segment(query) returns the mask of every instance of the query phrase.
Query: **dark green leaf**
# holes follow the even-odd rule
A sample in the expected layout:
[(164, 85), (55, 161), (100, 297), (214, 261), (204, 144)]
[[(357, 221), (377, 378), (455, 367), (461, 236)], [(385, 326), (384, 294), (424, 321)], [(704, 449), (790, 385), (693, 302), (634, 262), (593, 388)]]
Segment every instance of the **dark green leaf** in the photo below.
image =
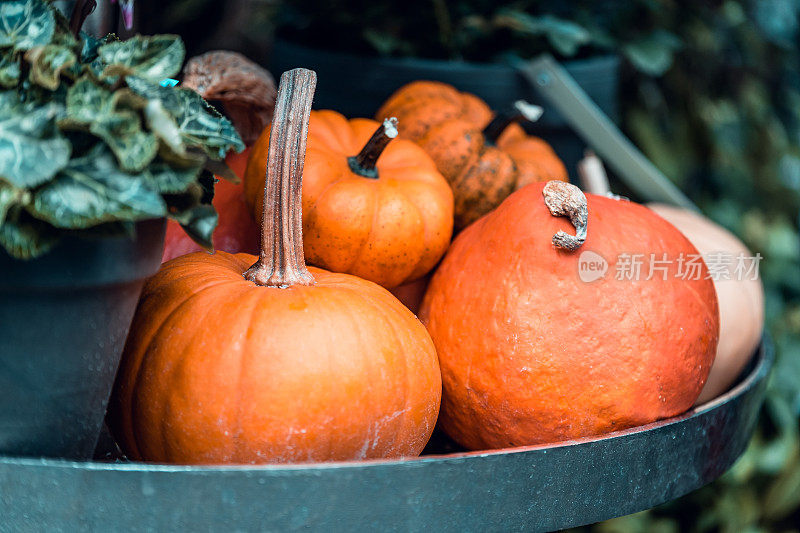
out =
[(213, 244), (212, 239), (213, 233), (218, 223), (218, 214), (212, 205), (202, 204), (176, 215), (171, 215), (171, 217), (178, 221), (186, 233), (196, 242), (208, 250), (213, 250)]
[(74, 53), (70, 49), (63, 46), (55, 45), (46, 45), (32, 48), (25, 53), (25, 59), (31, 64), (30, 75), (31, 81), (50, 90), (56, 90), (60, 83), (60, 76), (62, 71), (71, 67), (76, 64), (77, 59)]
[(185, 49), (182, 41), (178, 35), (159, 35), (155, 36), (137, 36), (127, 40), (104, 44), (98, 48), (98, 54), (100, 59), (106, 66), (103, 72), (104, 76), (116, 76), (135, 75), (158, 82), (165, 78), (175, 77), (180, 71), (185, 54)]
[(47, 3), (42, 0), (8, 0), (0, 3), (0, 47), (11, 47), (15, 50), (27, 50), (34, 47), (49, 44), (53, 36), (55, 28), (55, 19)]
[(178, 168), (170, 165), (163, 161), (157, 161), (148, 166), (143, 174), (152, 184), (159, 193), (166, 194), (174, 194), (184, 192), (196, 179), (203, 167), (198, 166), (186, 168)]
[(90, 131), (105, 141), (116, 157), (122, 169), (129, 172), (138, 172), (146, 168), (155, 157), (158, 149), (158, 143), (155, 135), (141, 130), (141, 122), (137, 114), (127, 111), (116, 111), (100, 118), (90, 125)]
[(125, 80), (133, 91), (148, 99), (159, 100), (164, 109), (174, 118), (183, 141), (187, 146), (201, 148), (210, 158), (223, 159), (229, 149), (240, 151), (244, 149), (244, 144), (230, 121), (221, 115), (198, 94), (191, 90), (179, 87), (171, 88), (163, 87), (139, 77), (129, 76)]
[(662, 31), (658, 31), (624, 46), (623, 51), (625, 55), (638, 70), (653, 76), (660, 76), (671, 67), (674, 54), (681, 46), (680, 40), (672, 34)]
[(12, 59), (10, 55), (4, 54), (0, 54), (0, 87), (7, 88), (13, 88), (18, 84), (20, 75), (20, 69), (19, 62)]
[(567, 56), (575, 55), (579, 48), (590, 41), (591, 35), (584, 27), (574, 22), (556, 17), (548, 14), (538, 17), (533, 16), (524, 12), (510, 9), (501, 11), (495, 19), (495, 24), (500, 27), (508, 27), (520, 33), (536, 36), (545, 36), (552, 46), (560, 53)]
[(214, 175), (236, 184), (240, 183), (240, 177), (236, 175), (230, 167), (223, 161), (218, 161), (207, 158), (204, 168), (214, 174)]
[(55, 126), (57, 118), (63, 115), (63, 107), (54, 103), (39, 106), (19, 103), (17, 94), (13, 90), (0, 94), (0, 176), (16, 187), (22, 188), (35, 186), (49, 179), (69, 161), (71, 145), (58, 131)]
[(9, 211), (6, 218), (0, 225), (0, 245), (13, 257), (24, 260), (31, 259), (42, 255), (52, 249), (60, 238), (59, 231), (51, 225), (36, 219), (27, 214), (21, 207), (17, 206)]
[(122, 171), (117, 165), (116, 160), (104, 145), (100, 144), (85, 156), (71, 161), (54, 179), (37, 190), (30, 210), (39, 218), (45, 220), (58, 227), (75, 229), (91, 227), (104, 222), (119, 220), (138, 220), (163, 216), (167, 213), (164, 201), (149, 181)]

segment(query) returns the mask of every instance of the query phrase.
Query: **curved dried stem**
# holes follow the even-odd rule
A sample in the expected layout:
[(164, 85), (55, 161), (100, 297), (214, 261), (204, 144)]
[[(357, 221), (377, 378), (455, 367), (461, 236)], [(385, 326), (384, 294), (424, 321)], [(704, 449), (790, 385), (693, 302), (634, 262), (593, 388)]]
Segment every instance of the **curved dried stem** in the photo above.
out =
[(587, 237), (588, 213), (588, 204), (585, 196), (579, 188), (571, 184), (555, 180), (547, 183), (543, 190), (544, 202), (553, 216), (562, 216), (569, 217), (570, 221), (576, 230), (576, 235), (571, 235), (563, 231), (559, 231), (552, 237), (553, 246), (571, 251), (577, 250), (585, 241)]

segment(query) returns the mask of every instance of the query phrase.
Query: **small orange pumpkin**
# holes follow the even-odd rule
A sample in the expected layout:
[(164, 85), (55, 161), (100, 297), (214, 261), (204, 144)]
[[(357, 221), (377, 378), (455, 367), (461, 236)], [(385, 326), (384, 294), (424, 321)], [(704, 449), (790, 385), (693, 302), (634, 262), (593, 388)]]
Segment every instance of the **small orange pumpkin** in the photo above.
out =
[(401, 135), (416, 142), (430, 155), (453, 189), (455, 200), (455, 229), (461, 229), (496, 207), (512, 192), (530, 183), (553, 180), (568, 180), (566, 168), (549, 145), (541, 139), (526, 135), (523, 129), (513, 122), (521, 118), (532, 118), (530, 107), (522, 102), (514, 104), (519, 112), (494, 116), (487, 105), (476, 96), (458, 91), (453, 87), (439, 82), (417, 81), (404, 86), (392, 95), (377, 113), (376, 117), (398, 117)]
[[(312, 264), (337, 272), (349, 273), (391, 288), (418, 279), (430, 271), (443, 255), (451, 239), (453, 222), (453, 193), (428, 155), (413, 143), (406, 140), (392, 140), (396, 135), (396, 121), (386, 121), (382, 124), (366, 119), (348, 120), (337, 112), (324, 110), (311, 112), (303, 190), (303, 225), (306, 259)], [(255, 213), (260, 210), (265, 173), (264, 158), (270, 132), (268, 127), (256, 142), (246, 171), (245, 184), (246, 200)]]
[[(556, 181), (546, 184), (533, 184), (512, 194), (498, 208), (459, 234), (432, 278), (419, 314), (436, 344), (442, 372), (444, 393), (439, 424), (449, 435), (470, 450), (554, 442), (610, 432), (676, 415), (690, 408), (704, 385), (713, 361), (719, 334), (719, 314), (714, 286), (696, 249), (675, 227), (645, 207), (630, 202), (583, 194), (574, 186)], [(571, 223), (560, 216), (568, 216), (579, 232), (573, 237)], [(680, 276), (681, 257), (686, 271)]]
[(146, 284), (125, 349), (110, 406), (109, 422), (124, 452), (132, 459), (176, 463), (252, 463), (342, 460), (418, 455), (430, 438), (437, 416), (442, 387), (434, 346), (422, 323), (384, 288), (353, 276), (306, 268), (303, 258), (300, 199), (306, 131), (316, 77), (312, 71), (297, 69), (282, 75), (270, 146), (260, 258), (245, 254), (189, 254), (168, 262)]

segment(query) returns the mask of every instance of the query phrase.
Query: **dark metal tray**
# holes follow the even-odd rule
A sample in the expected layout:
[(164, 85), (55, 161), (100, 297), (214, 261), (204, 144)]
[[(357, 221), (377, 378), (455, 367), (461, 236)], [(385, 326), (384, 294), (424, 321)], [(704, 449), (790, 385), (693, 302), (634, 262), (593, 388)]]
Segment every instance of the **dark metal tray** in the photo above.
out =
[(415, 459), (285, 466), (189, 467), (134, 463), (75, 462), (61, 460), (0, 457), (0, 530), (79, 531), (281, 531), (307, 529), (322, 531), (546, 531), (586, 524), (646, 509), (693, 491), (723, 474), (743, 452), (755, 427), (773, 357), (772, 350), (764, 343), (742, 379), (731, 391), (711, 402), (675, 418), (605, 436), (550, 445), (481, 452), (430, 455)]

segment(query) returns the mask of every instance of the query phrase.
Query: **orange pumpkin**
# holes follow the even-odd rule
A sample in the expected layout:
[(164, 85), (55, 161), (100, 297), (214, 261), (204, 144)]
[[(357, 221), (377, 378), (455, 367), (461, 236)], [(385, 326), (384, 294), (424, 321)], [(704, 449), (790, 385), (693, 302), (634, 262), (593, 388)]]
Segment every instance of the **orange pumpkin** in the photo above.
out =
[[(573, 186), (560, 182), (531, 185), (509, 196), (497, 209), (460, 233), (433, 276), (419, 314), (435, 342), (440, 361), (444, 388), (440, 424), (448, 434), (470, 450), (554, 442), (611, 432), (676, 415), (690, 408), (703, 387), (713, 361), (719, 334), (719, 313), (713, 284), (696, 249), (676, 228), (642, 205), (583, 193)], [(570, 235), (575, 224), (578, 236)]]
[(245, 254), (189, 254), (168, 262), (146, 284), (125, 349), (110, 408), (109, 423), (126, 454), (133, 459), (177, 463), (255, 463), (340, 460), (416, 455), (422, 450), (434, 429), (442, 386), (434, 346), (423, 325), (384, 288), (353, 276), (306, 267), (303, 261), (300, 198), (306, 130), (316, 76), (312, 71), (297, 69), (282, 76), (270, 146), (261, 253), (259, 258)]
[(376, 117), (398, 117), (401, 135), (414, 141), (426, 150), (453, 188), (455, 200), (455, 229), (461, 229), (496, 207), (512, 192), (530, 183), (553, 180), (568, 180), (566, 168), (549, 145), (541, 139), (526, 135), (523, 129), (513, 122), (521, 118), (531, 118), (530, 106), (521, 102), (516, 103), (517, 112), (494, 117), (487, 105), (474, 95), (460, 92), (451, 86), (439, 82), (417, 81), (404, 86), (392, 95), (377, 113)]
[[(213, 234), (214, 249), (230, 252), (243, 252), (254, 253), (258, 251), (259, 232), (258, 227), (245, 203), (243, 185), (220, 179), (215, 186), (213, 204), (219, 214), (218, 225)], [(196, 251), (204, 250), (181, 227), (179, 223), (170, 219), (167, 224), (162, 262)], [(243, 176), (250, 148), (241, 153), (230, 153), (226, 158), (226, 163), (237, 176)]]
[[(386, 121), (382, 124), (366, 119), (349, 120), (335, 111), (316, 111), (311, 114), (303, 189), (303, 225), (306, 258), (310, 263), (333, 271), (353, 274), (390, 288), (418, 279), (431, 270), (443, 255), (451, 239), (453, 220), (453, 195), (447, 183), (422, 149), (407, 140), (391, 140), (396, 136), (395, 121)], [(247, 201), (254, 213), (259, 211), (265, 175), (264, 156), (270, 132), (268, 127), (256, 142), (246, 171), (245, 188)]]

